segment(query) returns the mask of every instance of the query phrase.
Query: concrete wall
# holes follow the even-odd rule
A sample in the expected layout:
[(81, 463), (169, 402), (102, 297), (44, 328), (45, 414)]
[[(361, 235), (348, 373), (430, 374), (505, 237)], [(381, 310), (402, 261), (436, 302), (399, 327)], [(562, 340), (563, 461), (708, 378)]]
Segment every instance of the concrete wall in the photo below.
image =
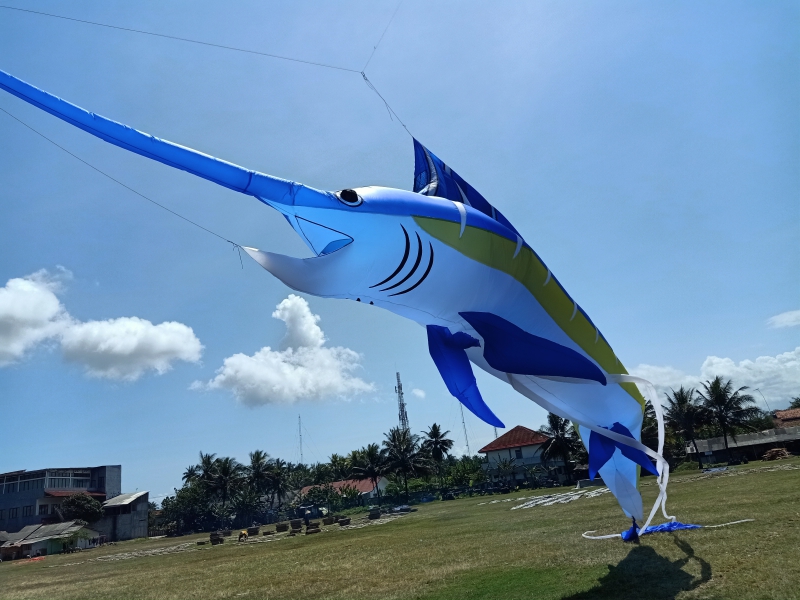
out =
[(92, 529), (105, 536), (108, 541), (119, 541), (147, 537), (148, 533), (149, 494), (145, 494), (129, 504), (122, 506), (106, 508), (107, 514), (99, 521), (91, 525)]

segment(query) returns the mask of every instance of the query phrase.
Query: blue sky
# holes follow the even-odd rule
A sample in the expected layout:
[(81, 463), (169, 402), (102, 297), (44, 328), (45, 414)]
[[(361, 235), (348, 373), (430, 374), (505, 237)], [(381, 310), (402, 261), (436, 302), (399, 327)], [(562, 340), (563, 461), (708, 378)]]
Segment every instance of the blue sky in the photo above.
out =
[[(800, 392), (800, 8), (794, 2), (635, 2), (425, 3), (403, 2), (366, 72), (412, 132), (507, 215), (603, 332), (625, 365), (664, 388), (720, 374), (761, 390), (774, 410)], [(460, 450), (466, 448), (457, 401), (448, 394), (427, 354), (424, 330), (390, 313), (346, 301), (305, 298), (330, 347), (350, 349), (347, 377), (365, 384), (321, 389), (307, 399), (242, 402), (230, 388), (207, 386), (230, 356), (281, 351), (286, 324), (271, 315), (291, 291), (246, 257), (243, 270), (232, 247), (143, 201), (0, 113), (0, 290), (0, 360), (0, 406), (4, 433), (0, 469), (121, 463), (125, 490), (148, 489), (156, 496), (169, 492), (200, 450), (244, 459), (256, 447), (288, 460), (299, 461), (297, 417), (302, 414), (305, 461), (317, 461), (374, 442), (397, 421), (393, 373), (401, 371), (413, 430), (438, 422), (451, 430)], [(361, 75), (0, 9), (0, 69), (111, 119), (253, 169), (329, 189), (375, 184), (410, 189), (414, 170), (411, 139), (363, 82)], [(287, 3), (32, 2), (27, 9), (361, 69), (396, 7), (395, 2)], [(259, 202), (106, 144), (4, 93), (0, 106), (72, 152), (142, 193), (238, 243), (300, 257), (310, 253), (279, 215)], [(501, 383), (478, 373), (483, 395), (504, 423), (538, 427), (546, 413)], [(137, 327), (170, 346), (162, 359), (141, 353), (99, 364), (98, 339)], [(43, 304), (25, 303), (24, 310), (51, 310), (39, 331), (12, 329), (9, 298), (26, 286)], [(471, 451), (493, 439), (492, 429), (466, 414)], [(46, 329), (67, 322), (72, 337)]]

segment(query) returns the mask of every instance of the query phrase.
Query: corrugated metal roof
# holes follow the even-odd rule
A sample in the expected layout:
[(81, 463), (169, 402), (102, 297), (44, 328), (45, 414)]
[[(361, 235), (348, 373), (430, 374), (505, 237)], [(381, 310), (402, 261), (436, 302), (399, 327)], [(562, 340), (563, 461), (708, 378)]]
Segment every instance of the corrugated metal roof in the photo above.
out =
[(106, 507), (124, 505), (128, 504), (132, 502), (142, 496), (149, 493), (148, 491), (143, 491), (141, 492), (129, 493), (116, 496), (104, 502), (102, 506)]
[(10, 539), (2, 545), (3, 547), (20, 546), (36, 543), (50, 539), (54, 539), (66, 537), (82, 529), (86, 529), (89, 534), (93, 537), (99, 536), (98, 533), (85, 527), (84, 523), (73, 520), (49, 525), (33, 525), (27, 526), (15, 534), (9, 534)]

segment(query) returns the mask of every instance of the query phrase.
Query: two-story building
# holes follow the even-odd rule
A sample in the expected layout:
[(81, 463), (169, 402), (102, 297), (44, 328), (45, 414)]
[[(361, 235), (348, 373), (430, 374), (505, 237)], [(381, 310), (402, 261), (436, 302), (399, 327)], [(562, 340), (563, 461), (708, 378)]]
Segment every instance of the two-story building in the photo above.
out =
[(121, 494), (121, 465), (107, 465), (95, 467), (44, 469), (32, 471), (22, 470), (0, 474), (0, 531), (16, 532), (27, 526), (54, 523), (62, 520), (58, 512), (58, 508), (65, 498), (76, 493), (85, 492), (102, 503)]
[[(491, 481), (501, 481), (510, 476), (517, 481), (522, 481), (526, 479), (526, 475), (538, 466), (545, 468), (551, 475), (560, 479), (564, 471), (563, 461), (551, 459), (545, 464), (542, 457), (542, 447), (550, 438), (541, 433), (522, 426), (516, 426), (482, 448), (478, 452), (486, 455), (484, 465), (487, 475)], [(510, 469), (510, 474), (503, 473), (504, 466)]]

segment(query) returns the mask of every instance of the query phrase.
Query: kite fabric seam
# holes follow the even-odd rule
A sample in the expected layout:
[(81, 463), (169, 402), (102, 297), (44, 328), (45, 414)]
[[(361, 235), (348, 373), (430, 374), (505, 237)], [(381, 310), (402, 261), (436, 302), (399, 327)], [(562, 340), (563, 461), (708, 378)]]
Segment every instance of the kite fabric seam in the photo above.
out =
[(141, 193), (78, 156), (34, 128), (5, 109), (0, 106), (1, 111), (16, 121), (69, 155), (133, 193), (150, 202), (156, 206), (172, 214), (202, 230), (230, 244), (238, 251), (241, 266), (243, 270), (243, 262), (241, 256), (241, 245), (236, 243), (165, 206)]

